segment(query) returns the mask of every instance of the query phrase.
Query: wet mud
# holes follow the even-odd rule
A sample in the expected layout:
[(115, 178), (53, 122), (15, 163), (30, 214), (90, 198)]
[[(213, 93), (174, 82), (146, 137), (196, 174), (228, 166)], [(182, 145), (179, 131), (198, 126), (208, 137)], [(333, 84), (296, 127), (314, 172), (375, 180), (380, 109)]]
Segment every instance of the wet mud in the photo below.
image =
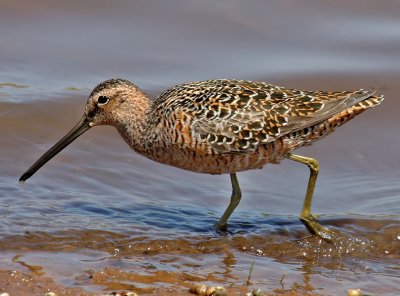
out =
[[(393, 1), (366, 1), (361, 9), (358, 1), (337, 1), (330, 6), (316, 1), (282, 1), (265, 6), (260, 3), (245, 5), (237, 0), (223, 6), (209, 2), (201, 4), (176, 2), (174, 6), (158, 3), (138, 4), (94, 2), (90, 6), (73, 0), (70, 5), (45, 3), (36, 7), (25, 2), (25, 9), (9, 2), (0, 11), (0, 31), (9, 42), (0, 44), (0, 218), (0, 291), (15, 295), (43, 295), (50, 291), (60, 295), (101, 295), (131, 291), (141, 295), (190, 295), (189, 288), (194, 285), (223, 286), (229, 295), (243, 295), (259, 288), (267, 295), (346, 295), (349, 289), (360, 289), (369, 295), (394, 295), (400, 291), (400, 149), (399, 118), (400, 36), (399, 5)], [(122, 76), (135, 82), (153, 97), (174, 84), (186, 81), (221, 77), (259, 80), (294, 88), (316, 90), (374, 89), (386, 98), (379, 107), (367, 111), (318, 143), (299, 149), (296, 153), (317, 158), (321, 167), (312, 208), (321, 223), (336, 234), (331, 242), (310, 235), (298, 218), (305, 192), (309, 172), (306, 166), (285, 160), (280, 165), (268, 165), (263, 169), (237, 174), (244, 198), (232, 217), (226, 232), (217, 232), (213, 227), (228, 204), (231, 190), (228, 176), (194, 174), (155, 163), (133, 153), (112, 127), (96, 127), (78, 139), (23, 185), (18, 184), (18, 178), (32, 163), (80, 119), (88, 95), (96, 83), (114, 76)]]

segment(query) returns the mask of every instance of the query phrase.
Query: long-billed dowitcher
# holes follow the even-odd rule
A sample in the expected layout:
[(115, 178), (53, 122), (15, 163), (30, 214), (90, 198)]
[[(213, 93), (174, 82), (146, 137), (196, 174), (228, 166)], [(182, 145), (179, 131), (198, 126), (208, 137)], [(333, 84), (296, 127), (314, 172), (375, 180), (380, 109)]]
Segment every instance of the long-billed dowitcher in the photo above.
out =
[(152, 102), (136, 85), (124, 79), (110, 79), (96, 86), (89, 96), (83, 116), (73, 129), (51, 148), (21, 176), (20, 181), (24, 181), (33, 175), (36, 171), (65, 147), (90, 128), (97, 125), (113, 125), (130, 147), (137, 152), (157, 162), (200, 173), (217, 174), (230, 173), (232, 188), (231, 201), (217, 224), (218, 228), (224, 228), (229, 218), (239, 203), (242, 196), (236, 173), (240, 171), (261, 168), (268, 163), (278, 163), (285, 158), (305, 164), (311, 169), (303, 208), (299, 217), (311, 233), (329, 239), (329, 230), (320, 225), (311, 211), (311, 202), (319, 168), (317, 160), (291, 153), (294, 149), (311, 143), (322, 138), (363, 111), (377, 105), (383, 100), (383, 96), (375, 96), (373, 91), (364, 90), (335, 92), (317, 91), (302, 91), (280, 87), (264, 83), (239, 80), (210, 80), (177, 85), (164, 92)]

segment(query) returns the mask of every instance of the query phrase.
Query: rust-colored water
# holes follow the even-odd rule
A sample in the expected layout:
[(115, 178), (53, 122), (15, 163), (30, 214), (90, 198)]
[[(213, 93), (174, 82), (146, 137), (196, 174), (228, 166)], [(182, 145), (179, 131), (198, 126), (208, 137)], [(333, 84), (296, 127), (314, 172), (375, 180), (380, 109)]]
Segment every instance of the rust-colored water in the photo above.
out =
[[(350, 288), (361, 288), (365, 293), (375, 295), (395, 295), (400, 293), (400, 115), (400, 18), (400, 4), (396, 1), (334, 1), (293, 1), (256, 2), (230, 1), (144, 1), (132, 3), (121, 1), (72, 1), (61, 3), (50, 1), (1, 4), (0, 15), (0, 142), (0, 292), (5, 291), (12, 295), (43, 295), (49, 289), (63, 295), (99, 295), (117, 291), (134, 291), (141, 295), (186, 295), (191, 284), (221, 285), (227, 287), (230, 295), (242, 295), (256, 287), (271, 293), (294, 295), (345, 295)], [(133, 153), (113, 128), (103, 127), (90, 130), (45, 166), (22, 186), (18, 186), (18, 178), (32, 163), (78, 121), (91, 88), (110, 77), (122, 77), (132, 80), (153, 96), (176, 83), (209, 78), (234, 78), (260, 80), (295, 88), (318, 90), (375, 89), (386, 97), (382, 105), (366, 112), (325, 139), (297, 152), (318, 158), (321, 167), (313, 208), (322, 223), (337, 233), (332, 244), (308, 235), (298, 218), (306, 188), (308, 170), (305, 166), (288, 161), (259, 170), (238, 174), (244, 198), (233, 216), (227, 233), (216, 233), (212, 227), (228, 204), (231, 189), (228, 176), (200, 175), (157, 164)], [(253, 262), (250, 287), (246, 282)]]

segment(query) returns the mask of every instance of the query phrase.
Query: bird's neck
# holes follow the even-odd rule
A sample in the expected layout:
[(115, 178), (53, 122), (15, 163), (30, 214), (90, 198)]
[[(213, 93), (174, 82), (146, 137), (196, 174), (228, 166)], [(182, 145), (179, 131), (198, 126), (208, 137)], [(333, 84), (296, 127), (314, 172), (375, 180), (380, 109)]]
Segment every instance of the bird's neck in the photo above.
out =
[(146, 145), (145, 136), (147, 132), (148, 118), (151, 107), (151, 102), (149, 98), (143, 93), (143, 97), (138, 101), (125, 110), (115, 126), (122, 137), (129, 146), (136, 151), (143, 154), (146, 149)]

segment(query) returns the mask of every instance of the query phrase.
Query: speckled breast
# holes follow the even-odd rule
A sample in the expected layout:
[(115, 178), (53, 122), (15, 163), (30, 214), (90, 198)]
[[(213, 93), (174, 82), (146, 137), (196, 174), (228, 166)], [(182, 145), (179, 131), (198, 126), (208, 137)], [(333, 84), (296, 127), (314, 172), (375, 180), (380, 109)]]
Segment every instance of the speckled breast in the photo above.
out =
[(266, 163), (279, 163), (285, 155), (292, 150), (290, 146), (285, 145), (285, 141), (280, 140), (270, 143), (261, 145), (253, 152), (245, 154), (219, 154), (211, 149), (208, 154), (202, 149), (194, 150), (175, 145), (165, 146), (144, 155), (149, 158), (157, 162), (183, 169), (199, 173), (218, 174), (230, 173), (259, 168), (260, 170)]

